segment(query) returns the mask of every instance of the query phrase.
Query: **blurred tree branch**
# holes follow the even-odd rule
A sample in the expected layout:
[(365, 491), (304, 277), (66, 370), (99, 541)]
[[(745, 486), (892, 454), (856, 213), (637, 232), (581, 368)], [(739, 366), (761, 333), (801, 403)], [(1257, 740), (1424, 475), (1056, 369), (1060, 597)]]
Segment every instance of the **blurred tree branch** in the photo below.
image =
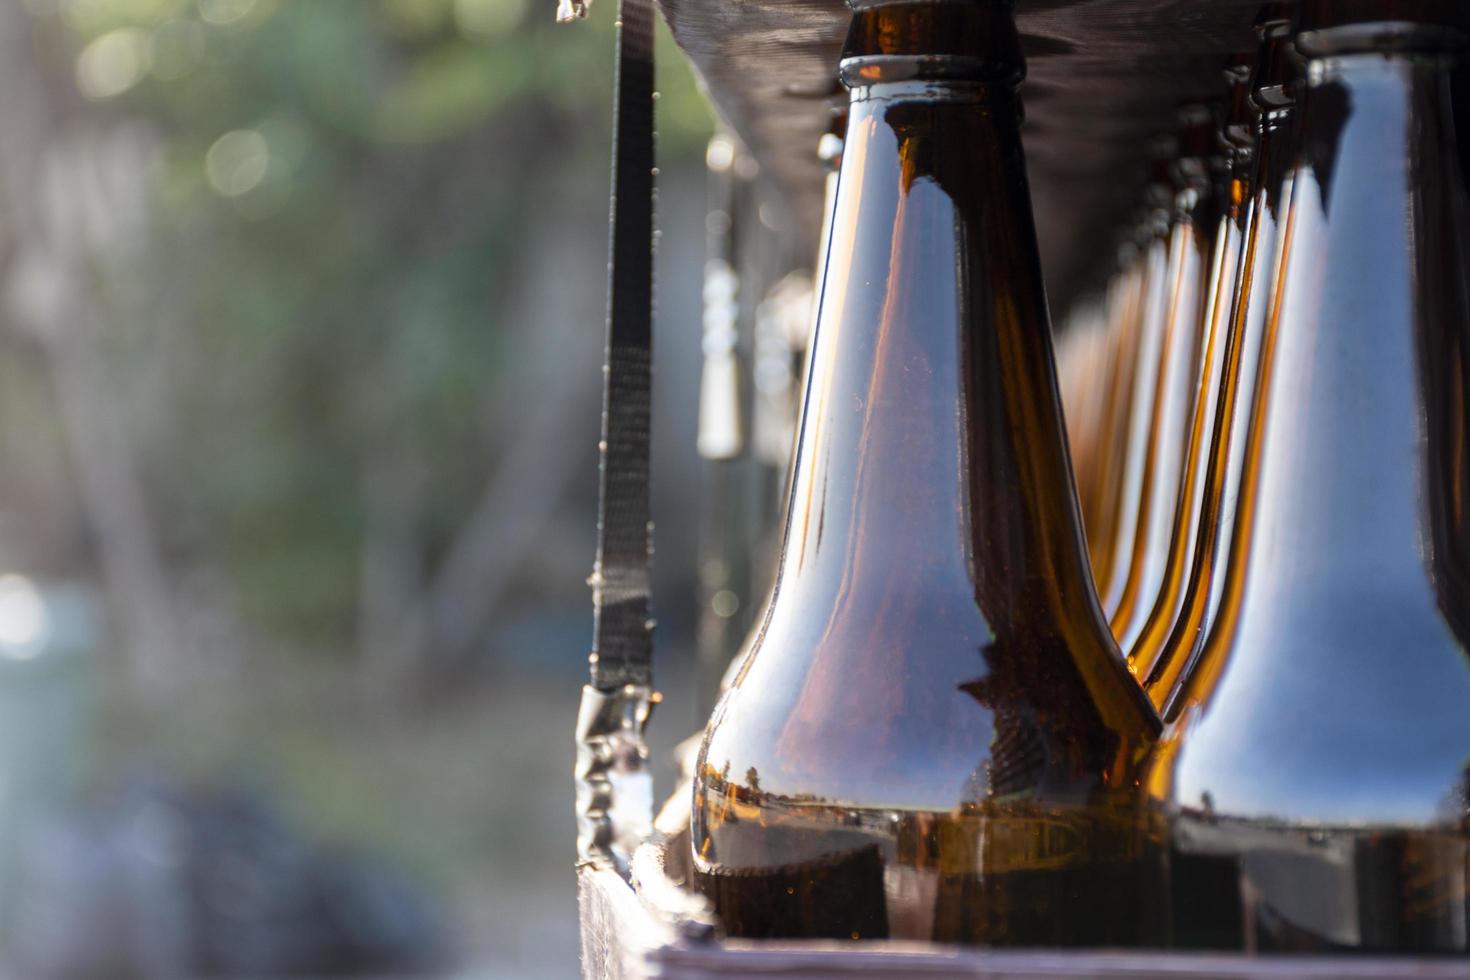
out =
[[(85, 510), (96, 564), (137, 656), (172, 662), (183, 648), (226, 645), (194, 636), (195, 619), (230, 624), (243, 652), (356, 656), (381, 691), (483, 650), (494, 617), (518, 589), (558, 608), (586, 608), (580, 578), (529, 558), (566, 510), (593, 449), (605, 240), (595, 227), (606, 185), (608, 106), (575, 80), (611, 75), (611, 5), (596, 12), (585, 30), (562, 31), (532, 12), (539, 0), (242, 0), (204, 4), (124, 0), (80, 4), (33, 0), (0, 13), (0, 108), (9, 124), (0, 156), (0, 253), (15, 251), (2, 284), (10, 316), (44, 360), (71, 461), (72, 483), (49, 506)], [(693, 83), (680, 77), (659, 103), (665, 160), (701, 151), (709, 121)]]
[(5, 4), (0, 27), (7, 49), (0, 61), (0, 90), (9, 137), (0, 160), (0, 184), (12, 259), (5, 282), (11, 321), (39, 342), (51, 381), (79, 491), (96, 541), (103, 581), (137, 680), (145, 690), (157, 689), (178, 665), (174, 610), (133, 442), (96, 338), (102, 319), (96, 304), (95, 256), (134, 235), (139, 214), (142, 137), (136, 125), (104, 125), (88, 115), (70, 88), (70, 76), (58, 81), (53, 68), (35, 57), (46, 48), (35, 40), (23, 8)]

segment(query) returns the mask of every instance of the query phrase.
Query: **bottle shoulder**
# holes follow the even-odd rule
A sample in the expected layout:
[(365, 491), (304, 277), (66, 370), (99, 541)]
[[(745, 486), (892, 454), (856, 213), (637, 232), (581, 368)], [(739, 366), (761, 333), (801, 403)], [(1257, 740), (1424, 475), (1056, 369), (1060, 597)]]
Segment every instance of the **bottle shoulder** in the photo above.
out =
[(805, 794), (835, 800), (947, 810), (1019, 788), (1034, 795), (1081, 799), (1114, 778), (1118, 758), (1136, 756), (1152, 733), (1117, 720), (1107, 704), (1096, 704), (1073, 658), (1117, 656), (1102, 649), (1074, 650), (1060, 634), (997, 637), (972, 599), (927, 597), (904, 610), (867, 602), (845, 613), (785, 615), (777, 603), (737, 680), (714, 713), (701, 762), (711, 772), (730, 772), (737, 781), (749, 773), (767, 790), (789, 796)]
[(1214, 639), (1175, 707), (1177, 718), (1157, 748), (1149, 767), (1151, 792), (1174, 805), (1197, 806), (1207, 799), (1214, 810), (1247, 818), (1272, 817), (1355, 824), (1427, 824), (1443, 818), (1446, 801), (1460, 798), (1470, 765), (1470, 650), (1435, 603), (1433, 595), (1394, 595), (1388, 592), (1312, 603), (1299, 596), (1260, 601), (1240, 619), (1227, 644)]

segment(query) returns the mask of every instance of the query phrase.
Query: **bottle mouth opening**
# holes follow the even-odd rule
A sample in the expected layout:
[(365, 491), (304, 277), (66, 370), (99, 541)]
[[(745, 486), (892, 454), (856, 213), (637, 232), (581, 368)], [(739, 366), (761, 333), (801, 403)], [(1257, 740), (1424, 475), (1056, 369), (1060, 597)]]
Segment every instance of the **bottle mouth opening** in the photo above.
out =
[(1341, 24), (1300, 31), (1295, 40), (1301, 54), (1309, 58), (1318, 58), (1354, 54), (1375, 54), (1451, 53), (1462, 51), (1470, 42), (1470, 34), (1460, 27), (1448, 24), (1393, 20)]
[(1262, 86), (1252, 93), (1252, 103), (1263, 116), (1270, 117), (1291, 109), (1295, 104), (1295, 98), (1289, 86), (1284, 84)]
[(893, 7), (907, 5), (944, 6), (977, 8), (1001, 8), (1007, 11), (1013, 11), (1017, 0), (847, 0), (848, 5), (855, 13), (882, 7)]
[(1251, 82), (1253, 73), (1251, 67), (1243, 62), (1225, 69), (1224, 76), (1230, 87), (1223, 124), (1217, 134), (1217, 143), (1220, 149), (1230, 154), (1249, 150), (1254, 144), (1254, 113), (1251, 100), (1252, 90)]
[(1218, 155), (1220, 147), (1217, 136), (1222, 127), (1218, 116), (1218, 107), (1204, 104), (1189, 104), (1177, 110), (1180, 127), (1177, 133), (1176, 169), (1183, 166), (1185, 172), (1192, 174), (1207, 167), (1207, 161)]
[(1295, 83), (1298, 72), (1299, 55), (1295, 46), (1290, 26), (1286, 21), (1271, 21), (1262, 32), (1263, 46), (1251, 82), (1250, 103), (1256, 111), (1264, 114), (1289, 107), (1293, 100), (1291, 88)]
[(1248, 155), (1253, 151), (1255, 143), (1255, 130), (1254, 126), (1242, 124), (1231, 124), (1226, 127), (1222, 135), (1221, 144), (1221, 149), (1238, 159), (1242, 155)]

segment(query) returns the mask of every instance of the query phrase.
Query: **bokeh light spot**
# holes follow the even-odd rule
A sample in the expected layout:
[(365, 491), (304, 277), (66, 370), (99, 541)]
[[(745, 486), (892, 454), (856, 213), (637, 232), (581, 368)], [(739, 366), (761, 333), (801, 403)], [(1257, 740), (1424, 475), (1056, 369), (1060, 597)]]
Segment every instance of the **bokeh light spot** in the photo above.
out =
[(79, 90), (84, 97), (94, 100), (106, 100), (122, 94), (137, 84), (142, 78), (146, 69), (146, 46), (149, 39), (144, 31), (134, 28), (122, 28), (104, 34), (91, 41), (78, 56), (76, 66), (76, 79)]
[(720, 618), (730, 618), (738, 611), (740, 604), (738, 596), (732, 590), (719, 590), (711, 598), (710, 603), (712, 611)]
[(206, 176), (211, 186), (222, 196), (234, 198), (247, 193), (257, 186), (265, 176), (270, 162), (269, 146), (263, 135), (257, 130), (247, 129), (228, 132), (215, 141), (206, 154), (205, 165)]
[(48, 619), (45, 604), (39, 591), (29, 579), (15, 574), (0, 575), (0, 654), (12, 659), (31, 659), (40, 651), (48, 631)]

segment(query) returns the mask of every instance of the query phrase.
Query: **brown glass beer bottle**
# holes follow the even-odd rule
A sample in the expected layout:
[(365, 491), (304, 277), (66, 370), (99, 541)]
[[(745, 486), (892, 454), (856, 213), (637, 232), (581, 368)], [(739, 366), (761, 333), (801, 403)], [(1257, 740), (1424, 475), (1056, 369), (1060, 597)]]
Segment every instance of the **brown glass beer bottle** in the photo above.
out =
[(1101, 433), (1110, 338), (1108, 308), (1115, 300), (1119, 284), (1116, 280), (1110, 287), (1108, 297), (1081, 305), (1073, 309), (1064, 328), (1058, 330), (1056, 349), (1058, 382), (1079, 506), (1085, 522), (1096, 493), (1097, 455)]
[(1090, 560), (1096, 570), (1103, 541), (1109, 534), (1112, 510), (1107, 498), (1117, 465), (1119, 432), (1123, 429), (1123, 401), (1132, 379), (1131, 346), (1136, 339), (1145, 241), (1129, 240), (1120, 247), (1118, 268), (1101, 301), (1059, 334), (1058, 367), (1069, 444)]
[(1010, 2), (857, 3), (841, 72), (851, 91), (850, 116), (780, 566), (765, 620), (735, 682), (716, 709), (698, 758), (691, 827), (695, 876), (732, 935), (927, 939), (976, 943), (1128, 945), (1139, 941), (1136, 764), (1155, 736), (1157, 719), (1116, 652), (1092, 589), (1061, 421), (1049, 328), (1019, 134), (1017, 88), (1022, 65)]
[(1156, 149), (1146, 195), (1147, 207), (1140, 231), (1141, 244), (1135, 265), (1125, 277), (1127, 303), (1119, 308), (1120, 320), (1111, 328), (1115, 335), (1104, 409), (1104, 431), (1096, 453), (1098, 471), (1089, 509), (1084, 513), (1086, 536), (1096, 587), (1105, 613), (1116, 606), (1128, 578), (1145, 470), (1154, 395), (1159, 378), (1158, 359), (1169, 308), (1171, 275), (1169, 262), (1176, 194), (1172, 163), (1178, 146), (1171, 138)]
[(1467, 193), (1452, 118), (1449, 83), (1465, 48), (1465, 5), (1424, 0), (1313, 0), (1301, 7), (1297, 46), (1308, 60), (1298, 116), (1302, 138), (1278, 309), (1264, 339), (1225, 598), (1199, 660), (1166, 707), (1175, 722), (1155, 751), (1145, 783), (1174, 891), (1169, 905), (1176, 943), (1268, 950), (1470, 951), (1470, 586), (1466, 467), (1470, 309), (1467, 299)]
[(1292, 128), (1296, 68), (1291, 23), (1279, 17), (1258, 23), (1263, 45), (1252, 83), (1251, 105), (1258, 118), (1258, 136), (1244, 219), (1243, 243), (1229, 325), (1219, 367), (1221, 373), (1210, 438), (1203, 463), (1204, 473), (1188, 576), (1168, 639), (1148, 662), (1143, 684), (1154, 704), (1162, 705), (1200, 649), (1221, 605), (1227, 550), (1232, 539), (1262, 340), (1282, 277), (1278, 274), (1287, 253), (1281, 247), (1287, 222), (1297, 144)]
[(1185, 440), (1171, 524), (1157, 589), (1147, 616), (1122, 640), (1134, 675), (1144, 679), (1160, 657), (1176, 621), (1193, 557), (1206, 467), (1205, 458), (1211, 441), (1232, 322), (1230, 316), (1237, 290), (1238, 266), (1248, 221), (1249, 180), (1255, 140), (1250, 100), (1252, 73), (1249, 66), (1236, 64), (1224, 73), (1231, 92), (1228, 112), (1220, 134), (1217, 181), (1214, 193), (1219, 212), (1210, 267), (1210, 283), (1201, 312), (1201, 344), (1192, 403), (1184, 432)]
[(1134, 644), (1160, 589), (1169, 548), (1169, 535), (1178, 495), (1187, 424), (1196, 388), (1210, 266), (1218, 203), (1210, 192), (1210, 160), (1217, 152), (1215, 114), (1206, 106), (1192, 106), (1181, 112), (1180, 155), (1175, 165), (1178, 183), (1175, 220), (1171, 231), (1168, 273), (1168, 298), (1155, 367), (1145, 361), (1139, 368), (1156, 372), (1137, 498), (1128, 503), (1137, 509), (1132, 538), (1123, 540), (1127, 573), (1112, 582), (1104, 602), (1114, 635), (1125, 652)]

